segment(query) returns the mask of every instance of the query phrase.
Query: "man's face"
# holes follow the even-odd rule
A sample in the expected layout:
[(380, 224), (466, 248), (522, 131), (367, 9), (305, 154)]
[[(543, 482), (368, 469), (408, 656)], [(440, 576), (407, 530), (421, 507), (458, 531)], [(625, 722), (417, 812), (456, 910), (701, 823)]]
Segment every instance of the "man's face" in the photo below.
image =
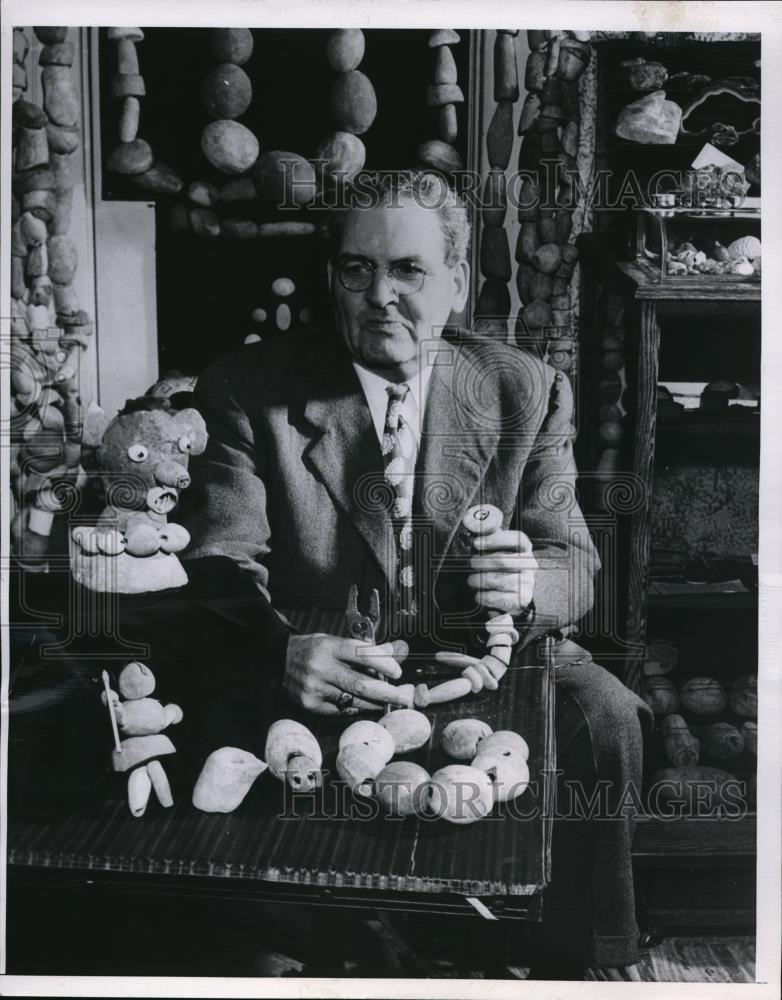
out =
[[(465, 261), (451, 268), (445, 264), (445, 242), (437, 211), (403, 198), (396, 206), (377, 206), (370, 209), (355, 209), (346, 218), (335, 264), (329, 264), (329, 277), (337, 329), (355, 360), (365, 367), (393, 380), (408, 379), (418, 370), (420, 343), (439, 337), (452, 311), (459, 312), (464, 306), (468, 290), (469, 268)], [(370, 267), (372, 284), (364, 291), (350, 291), (341, 284), (338, 273), (341, 264), (361, 267), (362, 262)], [(424, 272), (421, 288), (410, 294), (399, 294), (388, 271), (406, 278)]]

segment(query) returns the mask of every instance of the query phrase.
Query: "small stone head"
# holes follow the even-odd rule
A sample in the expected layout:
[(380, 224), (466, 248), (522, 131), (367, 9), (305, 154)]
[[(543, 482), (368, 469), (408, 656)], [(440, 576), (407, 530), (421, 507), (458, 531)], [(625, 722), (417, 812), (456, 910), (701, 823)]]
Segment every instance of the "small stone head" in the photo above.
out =
[(142, 397), (126, 402), (125, 406), (110, 423), (94, 414), (89, 432), (90, 444), (97, 448), (96, 457), (106, 489), (108, 504), (132, 510), (147, 510), (160, 515), (167, 515), (176, 505), (181, 490), (189, 486), (188, 462), (190, 454), (201, 454), (206, 447), (207, 435), (204, 420), (196, 409), (173, 410), (168, 400), (151, 397)]

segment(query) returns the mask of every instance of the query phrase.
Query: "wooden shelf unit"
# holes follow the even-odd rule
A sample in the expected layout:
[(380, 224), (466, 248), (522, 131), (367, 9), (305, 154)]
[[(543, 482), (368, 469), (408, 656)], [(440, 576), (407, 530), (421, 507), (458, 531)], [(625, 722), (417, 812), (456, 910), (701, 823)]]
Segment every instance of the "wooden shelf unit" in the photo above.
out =
[[(760, 305), (760, 288), (758, 284), (746, 282), (721, 283), (716, 279), (707, 279), (694, 291), (689, 283), (653, 281), (644, 270), (629, 262), (613, 262), (616, 282), (633, 305), (635, 317), (632, 331), (628, 328), (628, 338), (634, 336), (635, 369), (633, 375), (635, 404), (631, 467), (647, 499), (630, 517), (628, 594), (625, 638), (629, 644), (642, 646), (646, 638), (646, 623), (649, 598), (649, 566), (651, 542), (651, 502), (658, 429), (656, 418), (662, 319), (670, 315), (704, 317), (718, 309), (721, 314), (745, 315), (758, 312)], [(721, 605), (757, 607), (757, 596), (752, 594), (693, 595), (651, 598), (660, 609), (677, 604), (719, 613)], [(624, 681), (637, 690), (640, 685), (640, 657), (628, 657)], [(698, 448), (696, 425), (691, 419), (686, 432), (694, 437), (693, 446)], [(738, 420), (735, 428), (729, 427), (730, 433), (748, 433)], [(752, 428), (759, 439), (759, 422)], [(719, 429), (716, 423), (708, 430), (713, 434)]]
[[(615, 628), (627, 651), (622, 679), (635, 691), (641, 690), (643, 650), (648, 639), (681, 636), (684, 653), (676, 670), (685, 675), (715, 676), (728, 684), (730, 675), (756, 671), (758, 592), (662, 595), (650, 593), (650, 566), (655, 459), (697, 456), (697, 464), (715, 463), (739, 452), (753, 461), (759, 460), (759, 417), (747, 414), (729, 418), (685, 412), (680, 422), (657, 423), (657, 386), (660, 379), (660, 349), (666, 338), (665, 323), (688, 318), (708, 324), (716, 317), (758, 318), (761, 287), (753, 282), (720, 283), (714, 279), (662, 281), (634, 263), (612, 259), (600, 236), (580, 237), (585, 276), (582, 288), (584, 340), (597, 317), (597, 287), (610, 288), (623, 296), (626, 304), (625, 334), (626, 378), (630, 390), (622, 468), (632, 473), (645, 500), (625, 517), (619, 561), (621, 580), (615, 590), (627, 594)], [(681, 817), (673, 820), (651, 815), (638, 823), (633, 850), (639, 918), (648, 945), (670, 932), (686, 930), (705, 933), (731, 928), (743, 933), (754, 930), (755, 903), (756, 816), (751, 810), (740, 819)], [(737, 776), (744, 781), (755, 763), (746, 751), (735, 764)], [(590, 436), (582, 421), (582, 471)], [(648, 771), (667, 765), (665, 760), (648, 761)], [(581, 395), (590, 392), (585, 381)], [(730, 760), (723, 767), (732, 771)]]

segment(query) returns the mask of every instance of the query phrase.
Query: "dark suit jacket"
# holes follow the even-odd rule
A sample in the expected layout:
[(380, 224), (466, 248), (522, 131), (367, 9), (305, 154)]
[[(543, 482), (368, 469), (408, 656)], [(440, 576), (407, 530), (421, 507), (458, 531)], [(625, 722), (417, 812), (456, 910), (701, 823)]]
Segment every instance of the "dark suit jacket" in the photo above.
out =
[[(185, 558), (199, 562), (226, 556), (252, 575), (262, 597), (277, 609), (314, 609), (331, 614), (344, 610), (349, 585), (356, 583), (365, 602), (373, 586), (387, 599), (391, 587), (394, 545), (385, 507), (389, 497), (383, 483), (383, 460), (367, 404), (346, 349), (329, 333), (310, 331), (279, 341), (252, 345), (218, 359), (200, 375), (196, 395), (210, 434), (206, 452), (190, 461), (193, 484), (186, 493), (185, 522), (193, 537)], [(459, 524), (469, 506), (481, 502), (496, 504), (504, 513), (506, 526), (519, 527), (532, 539), (539, 566), (534, 592), (537, 614), (535, 625), (524, 630), (522, 643), (576, 621), (591, 607), (593, 574), (600, 567), (574, 494), (572, 396), (568, 379), (523, 350), (451, 331), (439, 350), (428, 389), (418, 457), (413, 509), (418, 541), (427, 569), (418, 571), (423, 612), (420, 631), (433, 645), (460, 647), (479, 631), (486, 613), (476, 608), (465, 582), (470, 544)], [(273, 614), (266, 625), (285, 634), (289, 627)]]

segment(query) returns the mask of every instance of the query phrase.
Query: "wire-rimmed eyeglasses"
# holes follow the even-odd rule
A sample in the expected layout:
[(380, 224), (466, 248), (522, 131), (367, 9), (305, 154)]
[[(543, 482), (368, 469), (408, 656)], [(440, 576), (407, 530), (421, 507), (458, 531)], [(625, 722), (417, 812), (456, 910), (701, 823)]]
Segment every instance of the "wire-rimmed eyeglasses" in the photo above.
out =
[[(335, 266), (338, 279), (343, 288), (352, 292), (362, 292), (368, 290), (373, 283), (379, 266), (368, 260), (358, 259), (338, 260)], [(419, 291), (423, 285), (427, 272), (413, 261), (401, 260), (393, 263), (385, 269), (388, 281), (391, 287), (398, 296), (412, 295)]]

